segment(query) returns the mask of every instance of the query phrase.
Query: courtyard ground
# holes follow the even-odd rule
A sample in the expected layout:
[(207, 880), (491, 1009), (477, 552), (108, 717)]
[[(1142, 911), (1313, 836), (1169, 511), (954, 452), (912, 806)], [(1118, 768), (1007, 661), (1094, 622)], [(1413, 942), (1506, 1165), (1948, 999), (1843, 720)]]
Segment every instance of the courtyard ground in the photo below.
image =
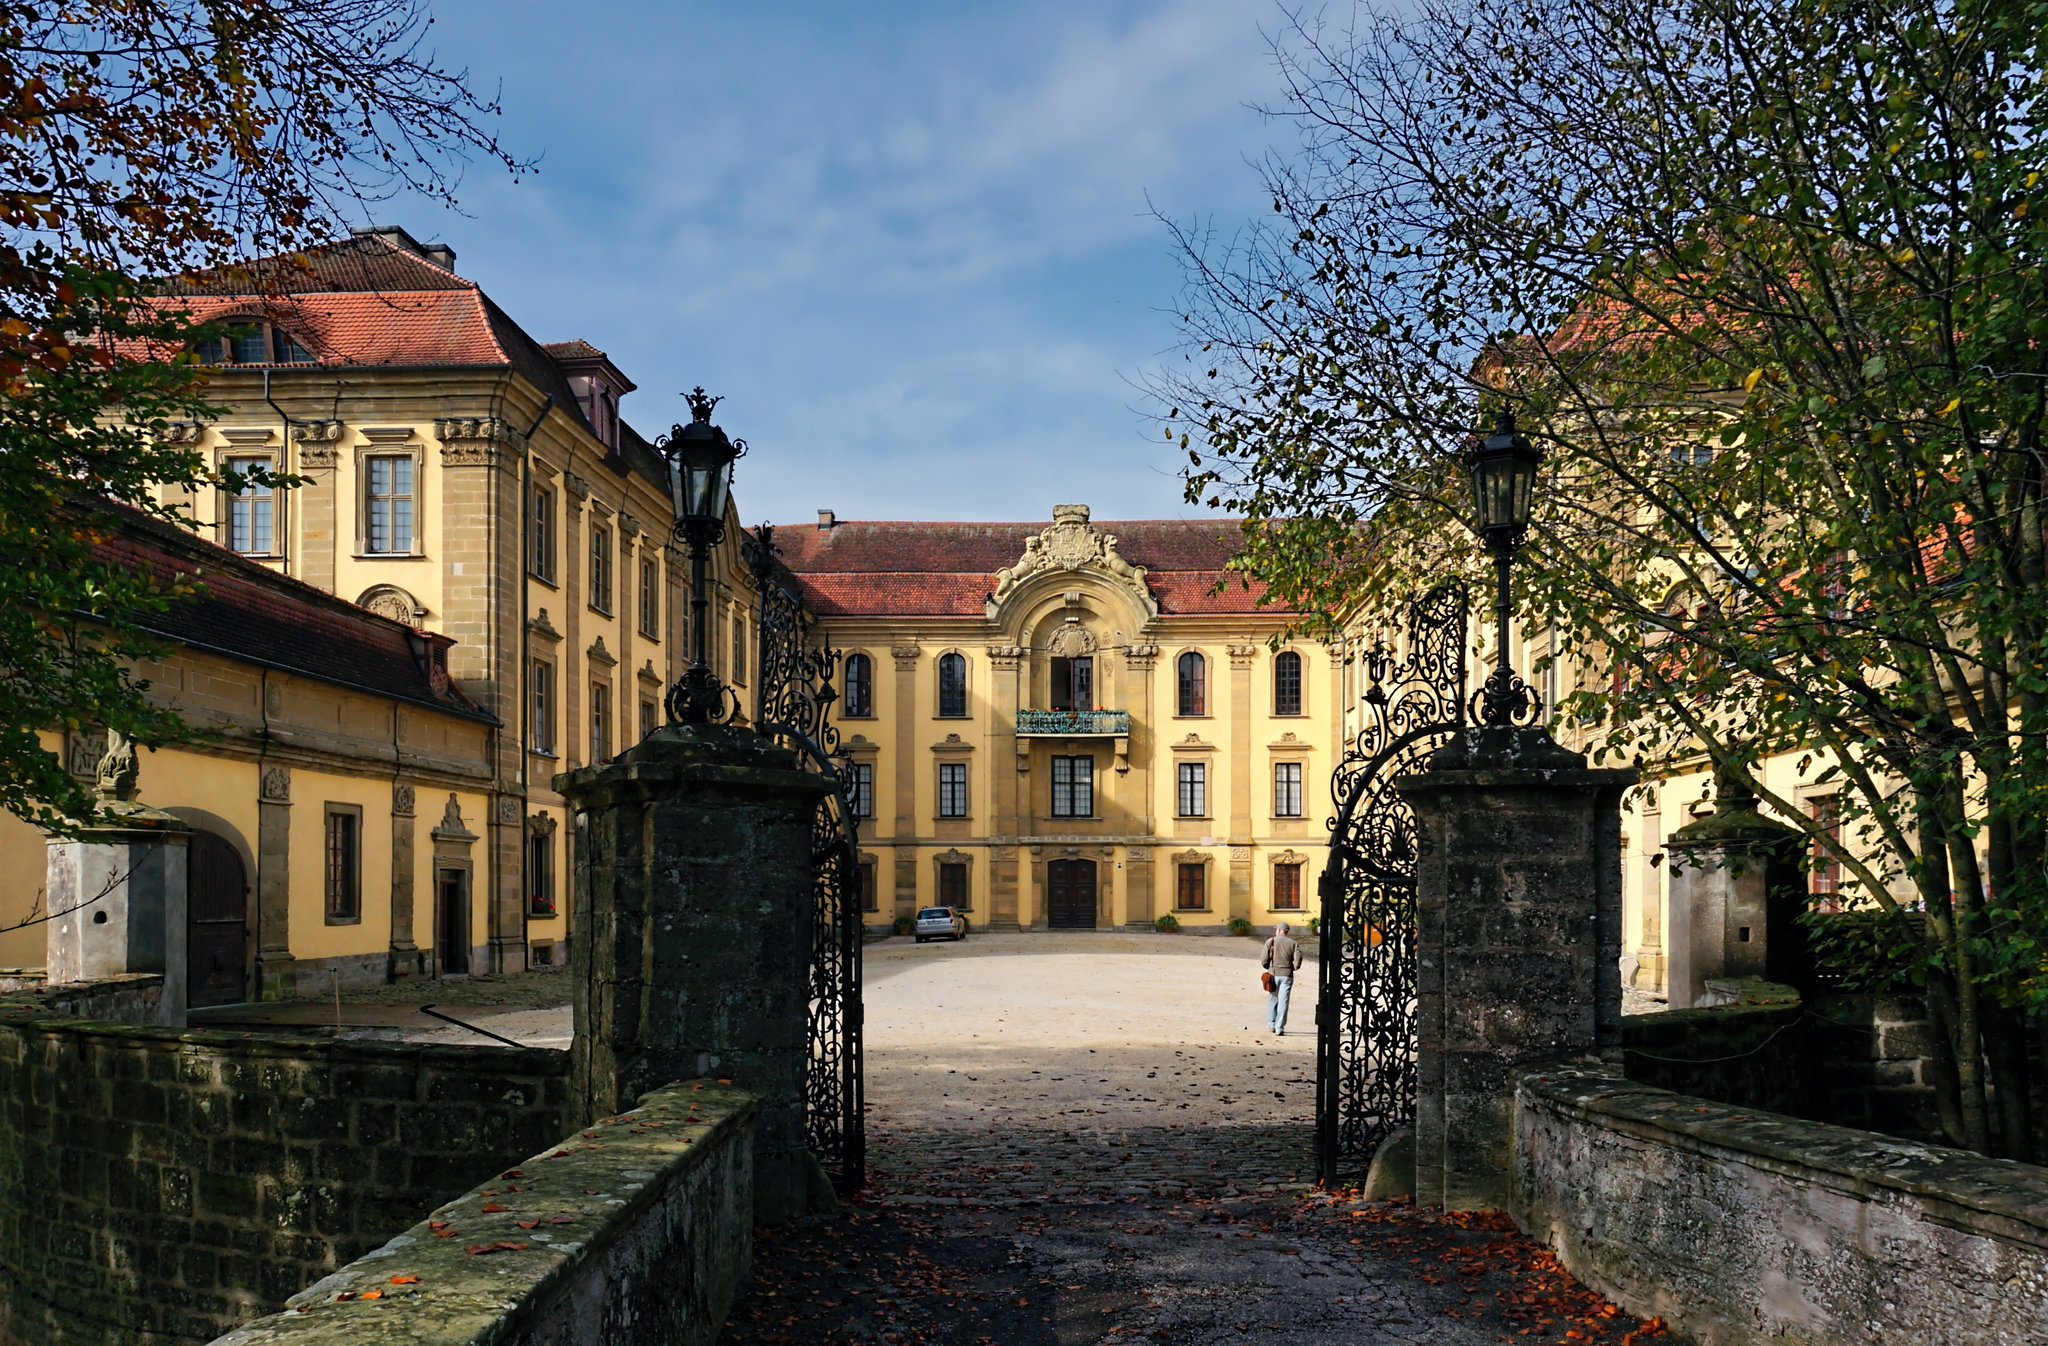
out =
[(871, 1188), (859, 1202), (760, 1235), (754, 1280), (728, 1323), (724, 1343), (894, 1343), (898, 1346), (1116, 1346), (1119, 1342), (1226, 1343), (1251, 1338), (1294, 1346), (1515, 1342), (1612, 1343), (1671, 1340), (1570, 1281), (1548, 1254), (1496, 1218), (1449, 1219), (1315, 1189), (1309, 1147), (1313, 1107), (1313, 962), (1284, 1039), (1266, 1032), (1256, 940), (1141, 934), (976, 935), (960, 945), (892, 940), (867, 949), (866, 1007)]

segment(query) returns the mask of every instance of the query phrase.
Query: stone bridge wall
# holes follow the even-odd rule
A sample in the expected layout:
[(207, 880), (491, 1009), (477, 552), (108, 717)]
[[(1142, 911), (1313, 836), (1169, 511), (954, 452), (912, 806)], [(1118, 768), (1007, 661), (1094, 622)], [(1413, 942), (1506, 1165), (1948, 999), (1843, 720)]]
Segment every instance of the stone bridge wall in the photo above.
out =
[(460, 1196), (350, 1265), (291, 1298), (286, 1311), (248, 1324), (218, 1342), (226, 1346), (712, 1346), (751, 1261), (756, 1098), (734, 1087), (699, 1081), (672, 1085), (643, 1096), (637, 1110), (594, 1123)]
[(2034, 1346), (2048, 1339), (2048, 1169), (1712, 1102), (1586, 1071), (1558, 1068), (1522, 1076), (1516, 1088), (1514, 1206), (1521, 1227), (1552, 1245), (1571, 1273), (1639, 1315), (1661, 1317), (1696, 1346), (1753, 1346), (1794, 1341), (1806, 1346), (1865, 1346), (1870, 1342), (1969, 1342), (1976, 1346)]
[(167, 1029), (49, 1017), (49, 1008), (17, 1003), (0, 1008), (0, 1346), (154, 1346), (205, 1341), (264, 1312), (378, 1244), (452, 1194), (566, 1132), (569, 1054), (548, 1050), (399, 1044)]

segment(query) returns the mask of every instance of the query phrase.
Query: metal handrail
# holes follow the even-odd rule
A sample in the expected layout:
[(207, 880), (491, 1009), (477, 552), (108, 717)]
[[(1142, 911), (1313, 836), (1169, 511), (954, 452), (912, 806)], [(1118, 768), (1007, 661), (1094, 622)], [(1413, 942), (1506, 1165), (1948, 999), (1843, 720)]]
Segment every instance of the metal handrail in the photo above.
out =
[(1081, 711), (1021, 709), (1017, 712), (1016, 732), (1020, 734), (1087, 736), (1127, 735), (1130, 730), (1130, 716), (1127, 710), (1097, 710)]

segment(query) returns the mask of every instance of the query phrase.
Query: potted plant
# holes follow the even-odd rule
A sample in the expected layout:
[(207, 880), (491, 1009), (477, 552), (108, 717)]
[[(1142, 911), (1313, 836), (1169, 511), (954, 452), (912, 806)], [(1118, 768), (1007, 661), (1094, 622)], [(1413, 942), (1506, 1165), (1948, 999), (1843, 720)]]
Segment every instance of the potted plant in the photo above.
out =
[(1233, 935), (1242, 936), (1249, 936), (1254, 932), (1251, 922), (1243, 917), (1232, 917), (1228, 923), (1228, 929)]
[(893, 924), (894, 934), (900, 936), (913, 934), (915, 919), (906, 915), (896, 917)]
[(1181, 925), (1176, 916), (1169, 913), (1158, 916), (1154, 922), (1157, 932), (1163, 934), (1176, 934), (1180, 932)]

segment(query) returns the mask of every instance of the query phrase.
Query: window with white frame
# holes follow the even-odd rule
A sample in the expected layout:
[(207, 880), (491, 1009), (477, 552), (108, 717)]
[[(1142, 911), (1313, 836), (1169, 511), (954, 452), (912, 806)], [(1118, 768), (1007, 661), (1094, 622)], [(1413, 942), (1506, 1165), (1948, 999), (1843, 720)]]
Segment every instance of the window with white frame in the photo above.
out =
[(1187, 761), (1177, 764), (1177, 814), (1181, 817), (1203, 817), (1207, 815), (1206, 800), (1206, 762)]
[(273, 471), (272, 458), (263, 456), (228, 458), (223, 465), (227, 476), (227, 545), (230, 550), (245, 555), (274, 555), (274, 515), (275, 495), (272, 485), (251, 479), (250, 473)]
[(1302, 792), (1303, 770), (1301, 762), (1280, 762), (1273, 765), (1273, 813), (1276, 818), (1297, 818), (1302, 816), (1303, 803)]
[(1087, 818), (1093, 816), (1093, 757), (1085, 756), (1055, 756), (1051, 758), (1051, 815), (1057, 818)]
[(415, 459), (409, 455), (374, 455), (365, 459), (364, 550), (371, 554), (409, 554), (413, 551), (415, 528)]
[(942, 818), (964, 818), (968, 816), (968, 797), (967, 764), (958, 762), (944, 762), (938, 766), (938, 816)]
[(530, 748), (534, 753), (553, 754), (552, 730), (554, 722), (552, 712), (553, 699), (552, 666), (548, 662), (536, 660), (532, 664), (530, 682)]
[(555, 576), (555, 550), (556, 544), (555, 495), (551, 489), (536, 487), (532, 495), (529, 571), (534, 577), (552, 583)]
[(874, 767), (872, 763), (855, 763), (852, 768), (853, 774), (853, 809), (855, 818), (871, 820), (874, 816)]
[(1279, 716), (1299, 716), (1303, 714), (1303, 664), (1301, 655), (1294, 651), (1284, 651), (1275, 657), (1273, 668), (1274, 690), (1274, 715)]
[(612, 586), (612, 537), (608, 528), (593, 526), (590, 531), (590, 572), (587, 585), (589, 605), (601, 612), (609, 613), (612, 608), (611, 592)]
[(597, 764), (608, 761), (611, 755), (610, 704), (610, 686), (604, 683), (593, 683), (591, 687), (590, 708), (590, 763)]
[(640, 566), (639, 607), (639, 631), (641, 635), (650, 639), (659, 639), (660, 584), (658, 563), (652, 559), (642, 559)]

